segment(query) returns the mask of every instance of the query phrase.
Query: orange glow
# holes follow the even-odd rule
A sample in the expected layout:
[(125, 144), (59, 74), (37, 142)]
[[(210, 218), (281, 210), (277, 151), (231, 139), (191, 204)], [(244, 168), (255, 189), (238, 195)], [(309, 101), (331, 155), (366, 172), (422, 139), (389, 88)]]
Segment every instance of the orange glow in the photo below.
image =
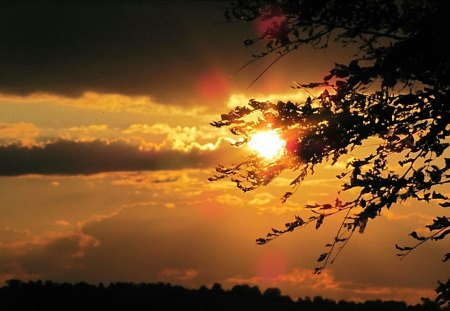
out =
[(221, 204), (213, 202), (209, 202), (206, 204), (200, 204), (197, 208), (199, 215), (203, 218), (210, 220), (216, 220), (224, 218), (228, 212), (229, 210), (227, 205)]
[(274, 251), (267, 253), (263, 254), (258, 260), (257, 265), (257, 275), (263, 279), (263, 280), (268, 281), (274, 279), (279, 276), (287, 272), (287, 259), (283, 254), (278, 251)]
[(204, 100), (211, 101), (215, 101), (220, 100), (225, 98), (229, 95), (230, 89), (229, 81), (225, 74), (218, 70), (210, 70), (203, 73), (199, 78), (197, 84), (197, 89), (198, 93)]

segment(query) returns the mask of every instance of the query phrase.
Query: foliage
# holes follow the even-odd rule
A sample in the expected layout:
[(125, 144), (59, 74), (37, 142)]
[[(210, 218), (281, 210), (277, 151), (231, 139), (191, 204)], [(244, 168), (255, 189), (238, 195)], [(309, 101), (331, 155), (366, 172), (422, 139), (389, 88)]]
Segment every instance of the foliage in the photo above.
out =
[[(281, 202), (286, 201), (319, 164), (327, 162), (334, 164), (356, 149), (363, 155), (350, 160), (345, 170), (336, 177), (342, 181), (342, 190), (357, 194), (352, 199), (304, 206), (313, 213), (305, 220), (298, 216), (283, 229), (274, 229), (264, 237), (257, 239), (257, 244), (264, 244), (286, 233), (312, 223), (319, 229), (326, 217), (340, 213), (345, 215), (333, 241), (325, 246), (327, 250), (317, 258), (321, 265), (314, 270), (319, 274), (328, 263), (332, 263), (355, 231), (364, 232), (368, 221), (380, 215), (382, 211), (407, 200), (437, 202), (443, 210), (450, 206), (450, 199), (442, 193), (442, 185), (450, 183), (450, 161), (445, 152), (448, 147), (450, 111), (450, 51), (442, 44), (448, 40), (449, 19), (446, 15), (445, 1), (405, 0), (338, 1), (334, 0), (234, 0), (226, 13), (228, 21), (247, 21), (264, 20), (272, 23), (259, 38), (245, 40), (246, 45), (264, 44), (261, 53), (255, 55), (244, 67), (261, 58), (274, 56), (273, 63), (304, 45), (310, 45), (316, 48), (326, 48), (331, 40), (344, 46), (357, 47), (358, 52), (348, 64), (336, 64), (320, 82), (297, 83), (294, 88), (307, 91), (311, 95), (302, 102), (262, 102), (251, 99), (246, 106), (238, 106), (210, 124), (216, 127), (226, 127), (240, 139), (234, 144), (238, 147), (248, 142), (252, 134), (261, 130), (276, 129), (287, 142), (286, 151), (282, 157), (274, 161), (266, 161), (251, 153), (242, 163), (228, 167), (218, 166), (216, 175), (211, 177), (211, 181), (229, 177), (242, 191), (249, 191), (268, 184), (283, 171), (292, 170), (298, 175), (291, 183), (292, 190), (285, 193)], [(424, 242), (441, 240), (450, 233), (450, 217), (439, 215), (427, 227), (431, 233), (426, 237), (413, 232), (409, 235), (418, 242), (413, 246), (396, 246), (402, 258)]]

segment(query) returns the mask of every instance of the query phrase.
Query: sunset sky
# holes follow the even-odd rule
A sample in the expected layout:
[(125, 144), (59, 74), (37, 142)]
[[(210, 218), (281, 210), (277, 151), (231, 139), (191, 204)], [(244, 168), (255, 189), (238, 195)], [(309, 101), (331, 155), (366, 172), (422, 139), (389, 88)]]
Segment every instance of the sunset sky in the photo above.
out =
[(99, 1), (95, 3), (46, 0), (0, 4), (0, 228), (0, 282), (16, 277), (22, 280), (49, 279), (56, 281), (106, 283), (118, 281), (147, 282), (161, 281), (192, 287), (221, 283), (225, 288), (244, 283), (264, 288), (277, 287), (294, 298), (319, 295), (336, 299), (400, 299), (417, 304), (421, 297), (433, 297), (438, 280), (445, 281), (450, 269), (441, 261), (448, 248), (448, 240), (424, 244), (401, 262), (396, 255), (395, 244), (408, 245), (415, 243), (407, 235), (412, 231), (425, 232), (423, 228), (441, 209), (433, 204), (410, 202), (394, 207), (369, 225), (365, 233), (354, 237), (335, 263), (318, 276), (312, 273), (325, 244), (333, 239), (341, 218), (327, 219), (320, 230), (306, 227), (263, 246), (255, 245), (255, 239), (264, 235), (273, 227), (282, 227), (296, 215), (308, 215), (301, 205), (313, 202), (326, 203), (336, 198), (340, 183), (335, 177), (345, 166), (345, 162), (322, 165), (287, 203), (281, 204), (280, 198), (289, 188), (291, 173), (280, 176), (269, 186), (243, 194), (230, 180), (207, 182), (216, 165), (238, 163), (249, 149), (230, 147), (231, 133), (208, 125), (234, 106), (246, 104), (250, 98), (303, 100), (307, 95), (289, 87), (295, 82), (310, 82), (321, 78), (334, 63), (347, 61), (354, 51), (335, 48), (316, 51), (306, 47), (286, 57), (249, 88), (250, 83), (272, 60), (263, 60), (235, 73), (259, 49), (244, 47), (244, 40), (258, 35), (261, 26), (256, 23), (224, 23), (225, 1)]

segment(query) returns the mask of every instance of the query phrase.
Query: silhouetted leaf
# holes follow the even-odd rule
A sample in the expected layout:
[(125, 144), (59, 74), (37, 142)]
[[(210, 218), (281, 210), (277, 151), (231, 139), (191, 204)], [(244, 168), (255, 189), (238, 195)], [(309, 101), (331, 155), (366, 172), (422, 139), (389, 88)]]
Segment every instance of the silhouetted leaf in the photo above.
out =
[(395, 244), (395, 248), (398, 250), (402, 251), (406, 250), (402, 247), (401, 247), (397, 244)]
[(445, 158), (445, 170), (450, 169), (450, 158)]
[(259, 237), (256, 241), (257, 244), (262, 245), (267, 243), (266, 239), (260, 238)]
[(436, 235), (430, 238), (435, 241), (436, 241), (444, 239), (450, 232), (450, 229), (444, 231), (440, 234)]
[(427, 239), (426, 238), (418, 235), (416, 231), (414, 231), (410, 233), (410, 237), (411, 235), (414, 239), (422, 241)]
[(282, 203), (285, 203), (288, 198), (292, 196), (293, 193), (291, 192), (286, 192), (283, 196), (281, 200)]
[(320, 215), (317, 219), (315, 228), (318, 229), (319, 229), (319, 227), (323, 224), (324, 216), (325, 218), (324, 214), (320, 214)]
[(450, 253), (446, 253), (444, 257), (443, 262), (445, 262), (450, 259)]
[(329, 254), (330, 253), (322, 253), (317, 260), (319, 262), (321, 262), (326, 259)]
[(335, 242), (344, 242), (348, 239), (347, 238), (343, 238), (335, 237)]
[(333, 208), (334, 207), (330, 204), (325, 204), (320, 208), (323, 210), (325, 210)]

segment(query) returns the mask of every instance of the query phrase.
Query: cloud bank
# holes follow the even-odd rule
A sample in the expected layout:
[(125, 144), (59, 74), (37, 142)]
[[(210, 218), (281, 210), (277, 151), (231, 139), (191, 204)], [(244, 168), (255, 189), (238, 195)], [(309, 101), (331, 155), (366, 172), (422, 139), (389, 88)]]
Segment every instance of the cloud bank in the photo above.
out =
[(98, 140), (87, 142), (78, 142), (66, 140), (59, 140), (40, 147), (36, 146), (30, 148), (17, 145), (0, 146), (0, 176), (12, 176), (28, 174), (65, 174), (69, 175), (82, 174), (92, 174), (101, 172), (124, 171), (163, 170), (190, 168), (199, 168), (213, 166), (217, 163), (218, 153), (214, 151), (201, 151), (194, 149), (188, 152), (169, 150), (140, 150), (139, 146), (131, 145), (120, 141), (108, 143)]
[[(76, 1), (20, 1), (11, 4), (0, 4), (0, 35), (2, 47), (0, 51), (0, 92), (23, 95), (38, 92), (46, 92), (77, 98), (87, 91), (133, 95), (146, 95), (161, 101), (185, 105), (194, 99), (215, 102), (227, 96), (227, 73), (222, 69), (227, 68), (232, 71), (248, 58), (247, 52), (241, 48), (241, 41), (235, 37), (230, 45), (227, 41), (229, 26), (217, 23), (223, 20), (223, 4), (214, 1), (206, 2), (173, 0), (169, 1)], [(214, 96), (204, 94), (205, 78), (213, 84)], [(225, 52), (222, 47), (231, 45), (237, 48)], [(234, 63), (239, 52), (243, 61)]]

